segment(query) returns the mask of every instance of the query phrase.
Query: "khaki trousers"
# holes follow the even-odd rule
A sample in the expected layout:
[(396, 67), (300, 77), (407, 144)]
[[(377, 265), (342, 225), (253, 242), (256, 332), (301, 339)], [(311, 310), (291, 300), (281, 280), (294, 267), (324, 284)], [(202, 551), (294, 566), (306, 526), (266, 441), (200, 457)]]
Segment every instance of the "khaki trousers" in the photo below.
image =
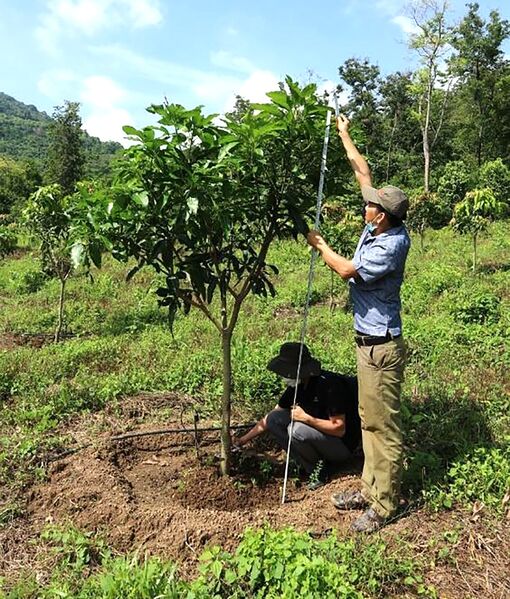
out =
[(400, 337), (379, 345), (357, 347), (357, 369), (359, 388), (359, 410), (362, 428), (362, 440), (364, 455), (364, 466), (362, 476), (362, 493), (370, 502), (373, 509), (381, 516), (386, 518), (392, 516), (397, 510), (399, 503), (403, 450), (400, 411), (400, 395), (405, 363), (406, 353), (404, 338)]

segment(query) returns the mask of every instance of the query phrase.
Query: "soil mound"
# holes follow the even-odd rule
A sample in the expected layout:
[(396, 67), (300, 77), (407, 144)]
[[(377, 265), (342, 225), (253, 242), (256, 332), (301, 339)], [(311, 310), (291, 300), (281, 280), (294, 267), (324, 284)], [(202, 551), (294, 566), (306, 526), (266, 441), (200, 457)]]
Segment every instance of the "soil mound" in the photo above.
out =
[(353, 519), (355, 514), (339, 515), (328, 499), (331, 493), (355, 484), (354, 476), (346, 474), (312, 493), (295, 477), (288, 482), (286, 504), (281, 506), (281, 492), (284, 468), (283, 455), (240, 451), (234, 454), (232, 477), (219, 476), (217, 439), (212, 435), (201, 440), (198, 456), (190, 436), (182, 435), (171, 438), (163, 435), (110, 443), (99, 449), (88, 448), (58, 461), (51, 466), (47, 481), (33, 488), (28, 507), (29, 518), (41, 526), (45, 523), (72, 523), (81, 529), (101, 531), (114, 547), (122, 551), (137, 549), (145, 552), (162, 554), (180, 562), (194, 562), (206, 544), (219, 544), (228, 550), (233, 550), (246, 526), (260, 526), (267, 522), (273, 526), (289, 525), (321, 535), (332, 528), (343, 528), (342, 519)]

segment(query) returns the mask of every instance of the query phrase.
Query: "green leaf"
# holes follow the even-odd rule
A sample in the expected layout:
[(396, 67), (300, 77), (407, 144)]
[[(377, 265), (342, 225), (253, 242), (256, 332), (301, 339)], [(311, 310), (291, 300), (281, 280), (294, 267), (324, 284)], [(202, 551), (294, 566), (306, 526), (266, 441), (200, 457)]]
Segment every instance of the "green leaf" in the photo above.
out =
[(266, 95), (271, 99), (273, 103), (284, 108), (289, 108), (288, 97), (286, 93), (282, 91), (276, 91), (272, 92), (268, 92)]
[(127, 125), (126, 125), (122, 127), (123, 131), (128, 135), (139, 137), (143, 136), (142, 135), (142, 132), (131, 126)]

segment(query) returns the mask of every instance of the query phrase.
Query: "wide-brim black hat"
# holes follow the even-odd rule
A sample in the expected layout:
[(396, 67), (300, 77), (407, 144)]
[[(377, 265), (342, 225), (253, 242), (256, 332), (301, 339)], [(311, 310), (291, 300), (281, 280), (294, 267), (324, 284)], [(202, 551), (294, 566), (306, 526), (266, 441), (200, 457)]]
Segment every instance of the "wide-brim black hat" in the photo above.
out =
[[(297, 378), (297, 371), (301, 344), (296, 342), (286, 342), (280, 348), (279, 355), (268, 362), (267, 369), (285, 378)], [(321, 371), (321, 365), (319, 361), (311, 356), (309, 349), (303, 343), (303, 348), (300, 372), (300, 378), (305, 378), (311, 376), (318, 376)]]

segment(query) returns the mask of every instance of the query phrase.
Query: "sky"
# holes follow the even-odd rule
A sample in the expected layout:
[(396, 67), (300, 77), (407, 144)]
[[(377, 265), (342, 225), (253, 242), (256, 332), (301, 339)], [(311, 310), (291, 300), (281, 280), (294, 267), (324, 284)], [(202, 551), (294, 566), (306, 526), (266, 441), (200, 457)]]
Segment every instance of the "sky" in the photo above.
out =
[[(0, 91), (50, 114), (67, 100), (80, 102), (83, 126), (91, 135), (127, 144), (122, 125), (142, 127), (155, 122), (145, 107), (168, 100), (190, 108), (202, 104), (206, 113), (222, 113), (232, 107), (237, 94), (254, 101), (264, 101), (266, 92), (275, 89), (287, 74), (300, 81), (314, 80), (323, 89), (333, 89), (338, 82), (338, 67), (348, 58), (368, 59), (379, 66), (383, 75), (415, 67), (416, 61), (406, 45), (414, 26), (400, 0), (325, 0), (321, 2), (291, 0), (235, 0), (0, 0)], [(510, 2), (506, 0), (480, 0), (480, 13), (485, 19), (494, 8), (505, 18), (510, 19)], [(467, 10), (463, 1), (451, 0), (451, 20), (458, 20)], [(510, 55), (510, 46), (507, 42), (505, 52)]]

